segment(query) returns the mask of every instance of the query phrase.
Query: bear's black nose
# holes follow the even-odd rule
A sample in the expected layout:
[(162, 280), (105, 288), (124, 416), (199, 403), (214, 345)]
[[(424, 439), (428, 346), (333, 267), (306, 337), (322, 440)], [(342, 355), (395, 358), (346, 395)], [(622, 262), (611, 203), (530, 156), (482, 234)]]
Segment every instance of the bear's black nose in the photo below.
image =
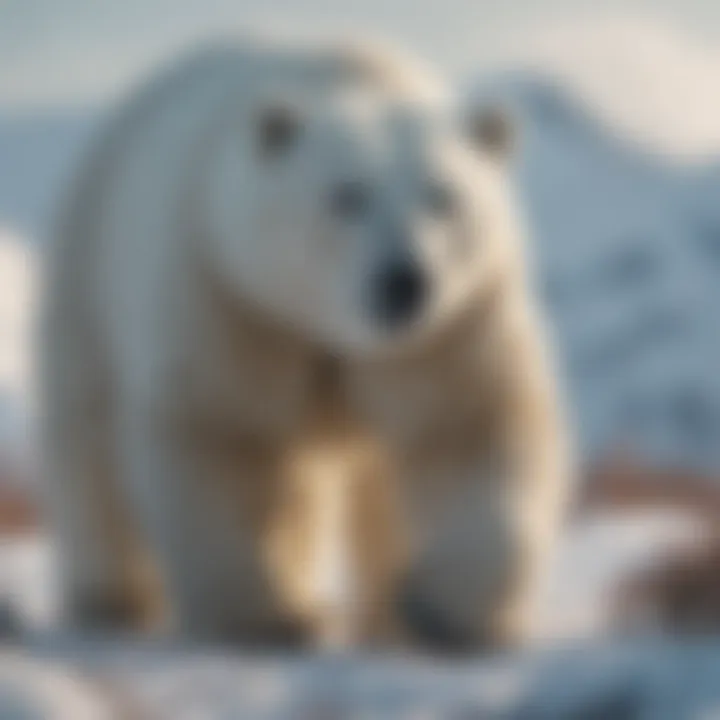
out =
[(409, 323), (418, 316), (425, 302), (428, 292), (428, 284), (426, 276), (416, 263), (408, 262), (396, 262), (383, 269), (376, 277), (373, 292), (373, 313), (377, 320), (390, 329)]

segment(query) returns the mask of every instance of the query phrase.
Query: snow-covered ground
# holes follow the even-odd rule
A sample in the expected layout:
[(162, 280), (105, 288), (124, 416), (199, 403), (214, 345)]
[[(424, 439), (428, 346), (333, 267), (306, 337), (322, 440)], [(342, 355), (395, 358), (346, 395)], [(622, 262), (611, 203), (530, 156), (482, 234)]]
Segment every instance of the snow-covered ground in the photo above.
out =
[(108, 718), (172, 720), (282, 718), (289, 720), (341, 720), (354, 718), (436, 720), (713, 720), (720, 716), (720, 640), (626, 642), (566, 645), (513, 656), (456, 661), (411, 657), (328, 656), (296, 657), (249, 657), (216, 650), (122, 642), (83, 640), (52, 635), (26, 639), (23, 645), (0, 652), (0, 715), (5, 720), (102, 720)]
[(0, 641), (0, 719), (5, 720), (99, 720), (103, 718), (266, 718), (483, 718), (567, 720), (641, 718), (676, 720), (720, 717), (720, 706), (720, 640), (673, 645), (654, 640), (639, 627), (637, 638), (628, 643), (612, 634), (612, 600), (622, 579), (666, 556), (669, 550), (696, 542), (705, 530), (690, 517), (676, 512), (650, 511), (588, 516), (568, 527), (540, 598), (535, 639), (529, 651), (516, 657), (440, 662), (414, 657), (313, 656), (301, 659), (253, 658), (209, 648), (192, 648), (159, 641), (126, 642), (64, 636), (55, 625), (57, 607), (50, 544), (42, 537), (22, 536), (0, 542), (0, 598), (9, 604), (21, 630)]

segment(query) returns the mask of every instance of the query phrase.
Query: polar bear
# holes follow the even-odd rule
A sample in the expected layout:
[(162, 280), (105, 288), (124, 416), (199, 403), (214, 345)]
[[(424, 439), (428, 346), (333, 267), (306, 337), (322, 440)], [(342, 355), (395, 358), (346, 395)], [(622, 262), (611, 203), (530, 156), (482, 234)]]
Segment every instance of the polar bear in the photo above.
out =
[(66, 618), (84, 627), (146, 627), (163, 618), (187, 636), (253, 645), (340, 644), (409, 645), (438, 649), (474, 648), (520, 640), (526, 635), (533, 590), (559, 524), (568, 470), (565, 435), (546, 340), (525, 278), (520, 217), (509, 184), (510, 126), (500, 112), (463, 113), (434, 73), (402, 54), (364, 42), (315, 44), (264, 41), (220, 43), (166, 70), (134, 94), (97, 140), (67, 202), (49, 265), (43, 332), (44, 449), (48, 517), (57, 536)]

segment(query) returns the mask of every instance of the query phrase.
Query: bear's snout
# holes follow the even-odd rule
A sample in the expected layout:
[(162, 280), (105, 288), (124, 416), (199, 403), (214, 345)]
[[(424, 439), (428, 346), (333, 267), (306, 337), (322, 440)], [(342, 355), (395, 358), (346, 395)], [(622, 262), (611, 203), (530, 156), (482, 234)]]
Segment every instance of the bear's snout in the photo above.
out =
[(395, 329), (410, 323), (419, 316), (429, 295), (429, 279), (419, 264), (409, 261), (396, 261), (383, 268), (375, 277), (372, 289), (371, 305), (374, 319), (388, 329)]

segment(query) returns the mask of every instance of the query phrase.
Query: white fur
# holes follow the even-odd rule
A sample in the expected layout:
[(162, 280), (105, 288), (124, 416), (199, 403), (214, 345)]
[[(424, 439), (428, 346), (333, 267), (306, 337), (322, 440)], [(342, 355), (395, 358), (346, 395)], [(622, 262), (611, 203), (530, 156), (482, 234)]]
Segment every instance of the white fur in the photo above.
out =
[[(358, 531), (350, 537), (353, 482), (329, 482), (329, 467), (315, 481), (328, 484), (311, 514), (320, 524), (309, 533), (313, 603), (328, 607), (328, 642), (359, 636), (354, 624), (358, 598), (375, 597), (369, 615), (385, 608), (379, 575), (398, 582), (400, 524), (410, 517), (411, 534), (430, 566), (421, 578), (421, 591), (477, 634), (491, 613), (478, 610), (525, 554), (537, 565), (557, 513), (560, 477), (551, 390), (530, 313), (511, 311), (526, 304), (516, 215), (501, 162), (465, 137), (439, 82), (413, 63), (376, 50), (264, 44), (229, 46), (201, 54), (156, 79), (128, 102), (91, 154), (59, 233), (46, 301), (44, 371), (49, 512), (57, 530), (69, 603), (84, 609), (138, 602), (148, 578), (139, 574), (142, 539), (149, 542), (166, 582), (179, 625), (190, 632), (224, 638), (268, 631), (294, 610), (292, 599), (276, 592), (266, 565), (285, 566), (303, 522), (295, 502), (285, 500), (287, 464), (316, 423), (340, 447), (379, 445), (402, 458), (396, 471), (399, 506), (368, 495), (384, 512), (365, 514), (361, 527), (371, 526), (372, 562), (359, 563)], [(413, 256), (430, 277), (431, 299), (412, 326), (389, 333), (367, 311), (372, 276), (395, 254)], [(509, 432), (490, 450), (517, 451), (504, 473), (531, 475), (545, 503), (537, 532), (517, 523), (523, 482), (483, 481), (488, 465), (479, 433)], [(279, 103), (291, 109), (300, 129), (289, 149), (269, 159), (257, 150), (262, 113)], [(332, 215), (327, 202), (338, 182), (360, 178), (372, 192), (367, 212), (351, 223)], [(462, 559), (477, 570), (466, 596), (447, 597), (444, 578), (459, 544), (470, 544)], [(432, 216), (425, 191), (436, 180), (447, 185), (457, 206), (449, 216)], [(344, 376), (315, 391), (326, 358), (342, 365)], [(461, 478), (481, 483), (462, 504)], [(446, 330), (455, 338), (442, 347), (432, 345), (434, 334)], [(425, 462), (426, 437), (438, 440), (436, 456)], [(496, 523), (478, 528), (478, 519), (489, 512)], [(455, 451), (455, 437), (474, 441)], [(497, 422), (482, 425), (486, 414), (497, 415)], [(372, 476), (379, 490), (394, 489)], [(482, 549), (466, 539), (484, 537)], [(268, 537), (281, 539), (270, 553)]]

